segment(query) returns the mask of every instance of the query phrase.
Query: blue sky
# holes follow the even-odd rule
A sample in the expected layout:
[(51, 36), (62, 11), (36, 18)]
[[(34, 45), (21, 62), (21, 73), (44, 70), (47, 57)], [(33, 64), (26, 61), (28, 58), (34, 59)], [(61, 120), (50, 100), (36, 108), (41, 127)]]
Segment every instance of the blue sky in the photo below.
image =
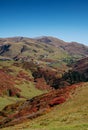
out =
[(23, 36), (29, 37), (48, 36), (53, 36), (66, 41), (75, 41), (86, 44), (88, 45), (88, 0), (0, 0), (0, 37), (4, 37)]

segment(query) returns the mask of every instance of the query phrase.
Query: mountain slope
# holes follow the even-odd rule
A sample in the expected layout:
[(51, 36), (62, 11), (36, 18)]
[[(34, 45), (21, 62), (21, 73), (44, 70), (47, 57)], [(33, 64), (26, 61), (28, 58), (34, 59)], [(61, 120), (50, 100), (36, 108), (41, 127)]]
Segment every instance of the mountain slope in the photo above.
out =
[(10, 127), (12, 126), (2, 129), (3, 130), (8, 130), (10, 129), (17, 130), (21, 129), (26, 130), (31, 129), (29, 130), (34, 130), (34, 129), (38, 130), (42, 129), (41, 130), (71, 130), (84, 130), (88, 128), (88, 97), (87, 99), (88, 91), (88, 83), (81, 83), (79, 87), (78, 86), (74, 92), (73, 90), (70, 96), (70, 99), (66, 102), (53, 108), (51, 112), (50, 110), (48, 113), (38, 117), (38, 118), (25, 122), (19, 125), (17, 125), (13, 127)]
[(15, 104), (7, 106), (0, 112), (1, 119), (2, 121), (0, 123), (1, 127), (3, 127), (17, 124), (18, 123), (22, 123), (20, 122), (24, 121), (28, 119), (31, 119), (40, 115), (43, 114), (48, 111), (53, 107), (56, 105), (63, 103), (69, 98), (71, 92), (76, 89), (77, 85), (75, 86), (76, 85), (68, 87), (58, 90), (60, 89), (53, 91), (49, 92), (49, 93), (38, 96), (31, 99), (29, 99), (25, 101), (19, 102)]
[[(63, 129), (65, 128), (70, 129), (68, 128), (76, 129), (76, 125), (77, 126), (78, 126), (77, 128), (86, 128), (88, 125), (87, 123), (88, 119), (88, 113), (87, 115), (88, 109), (88, 103), (87, 105), (88, 100), (87, 96), (88, 92), (88, 82), (83, 83), (82, 81), (78, 80), (78, 74), (77, 76), (77, 80), (74, 78), (75, 79), (73, 85), (65, 86), (65, 87), (63, 86), (56, 90), (52, 90), (46, 94), (40, 95), (32, 98), (25, 101), (20, 101), (14, 104), (6, 106), (0, 113), (1, 123), (0, 121), (1, 128), (13, 125), (17, 125), (15, 124), (20, 123), (27, 121), (36, 117), (37, 117), (39, 118), (35, 119), (34, 118), (35, 123), (30, 126), (29, 124), (29, 128), (32, 127), (40, 128), (44, 127), (43, 128), (51, 130), (55, 128), (52, 126), (52, 122), (55, 126), (56, 123), (56, 129), (62, 128)], [(73, 82), (73, 78), (72, 76), (73, 72), (78, 71), (78, 73), (85, 74), (84, 72), (86, 72), (86, 76), (88, 76), (88, 72), (86, 70), (88, 67), (88, 59), (86, 58), (79, 61), (76, 61), (78, 62), (71, 67), (73, 67), (72, 70), (71, 70), (67, 72), (67, 76), (68, 76), (65, 82)], [(61, 103), (65, 103), (59, 107), (61, 107), (60, 113), (57, 112), (59, 111), (52, 108), (59, 104), (63, 104)], [(49, 114), (54, 112), (47, 113), (52, 110), (55, 110), (54, 113), (53, 117), (49, 117), (53, 115), (51, 114), (52, 115)], [(63, 77), (59, 80), (58, 85), (59, 83), (59, 82), (63, 82)], [(35, 75), (38, 76), (40, 79), (41, 74), (38, 71), (39, 75)], [(48, 118), (48, 122), (45, 121), (44, 118)], [(62, 124), (66, 125), (64, 126), (66, 127), (59, 126)], [(57, 118), (57, 114), (55, 116), (55, 113), (59, 114)], [(77, 68), (77, 67), (81, 69), (80, 70), (78, 69)], [(44, 71), (43, 74), (45, 73), (45, 70), (43, 70)], [(30, 69), (29, 63), (28, 66)], [(59, 127), (57, 124), (58, 121)], [(80, 64), (81, 62), (81, 66), (80, 68)], [(42, 71), (41, 69), (40, 72), (42, 72)], [(36, 78), (35, 77), (33, 74), (34, 78)], [(59, 106), (55, 107), (58, 108), (58, 107)], [(40, 116), (42, 117), (38, 117), (38, 116)], [(47, 72), (49, 73), (48, 70)], [(21, 74), (20, 76), (22, 77)], [(31, 120), (30, 123), (32, 122)], [(81, 123), (82, 125), (79, 124)], [(27, 126), (28, 128), (28, 123)], [(46, 128), (45, 126), (46, 123)], [(77, 74), (76, 72), (75, 74)], [(71, 75), (71, 77), (69, 76)], [(75, 77), (75, 75), (73, 76)], [(43, 77), (45, 77), (44, 75)], [(88, 81), (87, 79), (86, 81)], [(42, 116), (40, 115), (44, 115)], [(43, 121), (42, 119), (43, 117)], [(37, 122), (35, 121), (39, 121)], [(69, 74), (70, 72), (70, 75)], [(77, 83), (78, 82), (80, 83)]]
[(6, 38), (2, 39), (1, 37), (0, 42), (0, 55), (6, 57), (11, 58), (17, 60), (21, 59), (26, 60), (28, 60), (32, 58), (34, 59), (34, 58), (38, 60), (47, 59), (49, 59), (56, 60), (56, 61), (60, 59), (72, 57), (73, 58), (79, 58), (86, 57), (88, 54), (88, 47), (82, 44), (76, 43), (77, 42), (68, 43), (56, 38), (50, 37), (44, 37), (32, 39), (32, 38), (19, 37), (15, 37), (13, 38)]
[[(12, 38), (0, 39), (0, 102), (1, 100), (0, 107), (1, 111), (0, 112), (0, 128), (5, 127), (13, 125), (24, 122), (24, 123), (15, 127), (9, 127), (5, 129), (19, 129), (19, 126), (22, 129), (27, 129), (56, 130), (63, 129), (68, 130), (72, 129), (77, 130), (77, 128), (81, 130), (86, 129), (88, 126), (87, 121), (88, 123), (88, 106), (87, 102), (88, 102), (87, 98), (88, 90), (88, 60), (87, 56), (88, 51), (88, 47), (78, 43), (72, 42), (73, 43), (68, 43), (53, 37), (43, 37), (34, 39), (21, 37), (16, 37)], [(28, 121), (29, 122), (25, 122), (25, 120)], [(78, 59), (83, 58), (80, 60)], [(38, 117), (35, 119), (33, 118)]]
[[(29, 69), (24, 68), (22, 63), (18, 62), (9, 61), (5, 61), (1, 62), (0, 60), (0, 110), (3, 109), (6, 105), (16, 102), (16, 101), (25, 100), (28, 98), (32, 98), (33, 97), (41, 94), (47, 92), (47, 90), (46, 89), (42, 90), (36, 88), (36, 84), (34, 83), (34, 79), (32, 75), (32, 73), (29, 66)], [(45, 83), (44, 81), (43, 83)]]

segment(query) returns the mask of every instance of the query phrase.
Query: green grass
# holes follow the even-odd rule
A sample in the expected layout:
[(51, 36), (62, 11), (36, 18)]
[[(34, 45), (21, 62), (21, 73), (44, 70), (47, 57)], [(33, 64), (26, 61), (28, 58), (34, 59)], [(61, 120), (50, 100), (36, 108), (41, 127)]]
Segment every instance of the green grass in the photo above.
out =
[(38, 95), (42, 94), (47, 91), (38, 90), (37, 87), (36, 89), (33, 83), (32, 82), (28, 82), (24, 81), (26, 82), (22, 82), (22, 84), (18, 85), (16, 85), (16, 88), (19, 88), (21, 90), (20, 94), (25, 97), (27, 98), (31, 98)]
[(50, 126), (52, 127), (50, 128), (51, 127), (47, 128), (44, 126), (45, 127), (35, 128), (27, 128), (28, 126), (27, 127), (24, 123), (24, 125), (19, 125), (12, 127), (3, 128), (2, 130), (11, 130), (9, 129), (16, 130), (88, 130), (88, 124), (72, 125), (70, 125), (66, 126), (68, 125), (64, 126), (66, 125), (62, 126), (52, 126), (54, 127)]
[(88, 83), (86, 83), (81, 86), (81, 87), (76, 89), (75, 94), (74, 92), (72, 96), (71, 94), (71, 98), (66, 102), (53, 108), (50, 112), (46, 114), (34, 119), (12, 127), (9, 127), (2, 130), (10, 130), (8, 129), (18, 130), (22, 129), (23, 130), (88, 130), (88, 96), (87, 98), (88, 94)]
[[(44, 93), (47, 91), (37, 90), (39, 89), (35, 88), (35, 85), (33, 81), (24, 80), (26, 79), (24, 78), (20, 80), (18, 79), (16, 79), (15, 82), (16, 84), (14, 86), (22, 91), (19, 92), (21, 95), (22, 96), (25, 98), (20, 98), (22, 99), (15, 97), (10, 97), (3, 95), (3, 97), (0, 97), (0, 110), (4, 108), (5, 106), (16, 102), (16, 101), (23, 100), (26, 98), (33, 98), (33, 97)], [(7, 69), (8, 71), (8, 69), (12, 70), (11, 72), (7, 71), (9, 72), (5, 72), (11, 75), (15, 78), (16, 78), (20, 71), (21, 71), (26, 74), (31, 78), (29, 79), (33, 79), (32, 75), (30, 70), (27, 70), (23, 69), (21, 65), (18, 67), (13, 65), (14, 62), (12, 61), (2, 61), (4, 62), (0, 62), (0, 68), (2, 69), (3, 67)]]
[(0, 110), (1, 110), (7, 105), (12, 104), (18, 101), (24, 100), (26, 99), (21, 98), (11, 97), (3, 96), (5, 97), (0, 97)]

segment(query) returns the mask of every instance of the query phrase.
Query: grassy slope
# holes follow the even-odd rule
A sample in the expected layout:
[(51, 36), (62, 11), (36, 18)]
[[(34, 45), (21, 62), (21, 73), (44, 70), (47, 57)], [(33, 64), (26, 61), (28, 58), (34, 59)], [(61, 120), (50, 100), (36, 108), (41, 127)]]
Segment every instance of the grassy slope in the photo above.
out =
[[(57, 60), (65, 58), (69, 58), (71, 56), (72, 58), (74, 54), (74, 58), (78, 58), (79, 59), (86, 56), (87, 54), (88, 56), (88, 47), (78, 43), (72, 42), (73, 43), (68, 43), (56, 38), (50, 37), (46, 37), (38, 39), (24, 38), (21, 39), (20, 37), (13, 37), (15, 38), (0, 39), (0, 43), (1, 45), (3, 44), (2, 50), (3, 54), (2, 52), (1, 56), (13, 58), (13, 57), (17, 56), (21, 58), (27, 57), (27, 56), (31, 58), (34, 58), (38, 60), (42, 57), (41, 56), (44, 58), (47, 57), (45, 58), (49, 59), (47, 58)], [(8, 49), (8, 45), (10, 45), (9, 47)], [(7, 46), (4, 46), (5, 45)]]
[[(15, 43), (13, 40), (6, 43), (8, 43), (12, 46), (10, 46), (8, 51), (4, 52), (2, 55), (7, 57), (7, 56), (12, 58), (19, 55), (19, 57), (27, 57), (27, 56), (37, 59), (39, 59), (41, 55), (47, 55), (47, 58), (54, 59), (56, 60), (64, 58), (69, 56), (67, 52), (64, 50), (60, 48), (58, 48), (54, 46), (44, 43), (40, 43), (32, 40), (33, 41), (29, 40), (26, 39), (26, 42), (22, 41), (18, 42), (15, 41)], [(21, 51), (23, 48), (24, 46), (25, 48), (21, 53)]]
[(60, 105), (53, 108), (53, 110), (46, 114), (37, 118), (32, 120), (33, 121), (26, 122), (22, 124), (20, 124), (16, 126), (5, 128), (2, 130), (11, 130), (9, 129), (18, 130), (30, 130), (28, 129), (33, 130), (88, 130), (88, 97), (87, 99), (88, 93), (88, 83), (84, 83), (81, 87), (76, 89), (76, 92), (72, 94), (70, 99), (66, 102), (65, 103)]
[(7, 105), (12, 104), (16, 102), (22, 100), (26, 100), (24, 98), (20, 98), (12, 97), (2, 96), (4, 97), (0, 97), (0, 110), (1, 110)]
[[(5, 95), (4, 94), (1, 98), (0, 96), (0, 110), (4, 108), (2, 107), (4, 107), (9, 104), (15, 103), (16, 101), (23, 100), (26, 98), (31, 98), (35, 96), (39, 95), (46, 92), (47, 91), (37, 90), (39, 89), (35, 88), (35, 85), (33, 81), (24, 80), (26, 79), (24, 78), (22, 79), (16, 79), (15, 82), (16, 82), (15, 87), (20, 89), (21, 91), (20, 92), (21, 96), (25, 97), (24, 98), (10, 97), (9, 97)], [(11, 71), (13, 72), (9, 72), (7, 73), (13, 76), (13, 77), (17, 77), (17, 76), (19, 73), (21, 71), (26, 74), (28, 75), (26, 76), (28, 76), (32, 79), (33, 78), (31, 72), (24, 69), (20, 66), (20, 67), (15, 66), (13, 65), (13, 61), (11, 62), (0, 62), (0, 69), (4, 68), (2, 67), (9, 69), (13, 70)]]

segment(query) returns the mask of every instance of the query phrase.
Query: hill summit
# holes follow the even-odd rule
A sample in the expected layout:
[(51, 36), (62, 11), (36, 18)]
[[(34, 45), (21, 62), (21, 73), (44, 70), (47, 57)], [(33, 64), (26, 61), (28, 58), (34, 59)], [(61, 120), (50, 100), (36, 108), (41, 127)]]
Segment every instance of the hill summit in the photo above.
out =
[(4, 58), (5, 61), (5, 58), (9, 60), (12, 59), (18, 60), (20, 59), (24, 60), (24, 59), (28, 60), (29, 59), (34, 58), (38, 60), (45, 59), (53, 59), (57, 60), (59, 59), (63, 59), (67, 57), (71, 57), (79, 59), (88, 56), (88, 47), (82, 44), (74, 42), (69, 43), (64, 41), (57, 38), (52, 37), (48, 37), (44, 36), (45, 37), (33, 38), (35, 39), (31, 38), (21, 37), (3, 38), (0, 38), (0, 59)]

